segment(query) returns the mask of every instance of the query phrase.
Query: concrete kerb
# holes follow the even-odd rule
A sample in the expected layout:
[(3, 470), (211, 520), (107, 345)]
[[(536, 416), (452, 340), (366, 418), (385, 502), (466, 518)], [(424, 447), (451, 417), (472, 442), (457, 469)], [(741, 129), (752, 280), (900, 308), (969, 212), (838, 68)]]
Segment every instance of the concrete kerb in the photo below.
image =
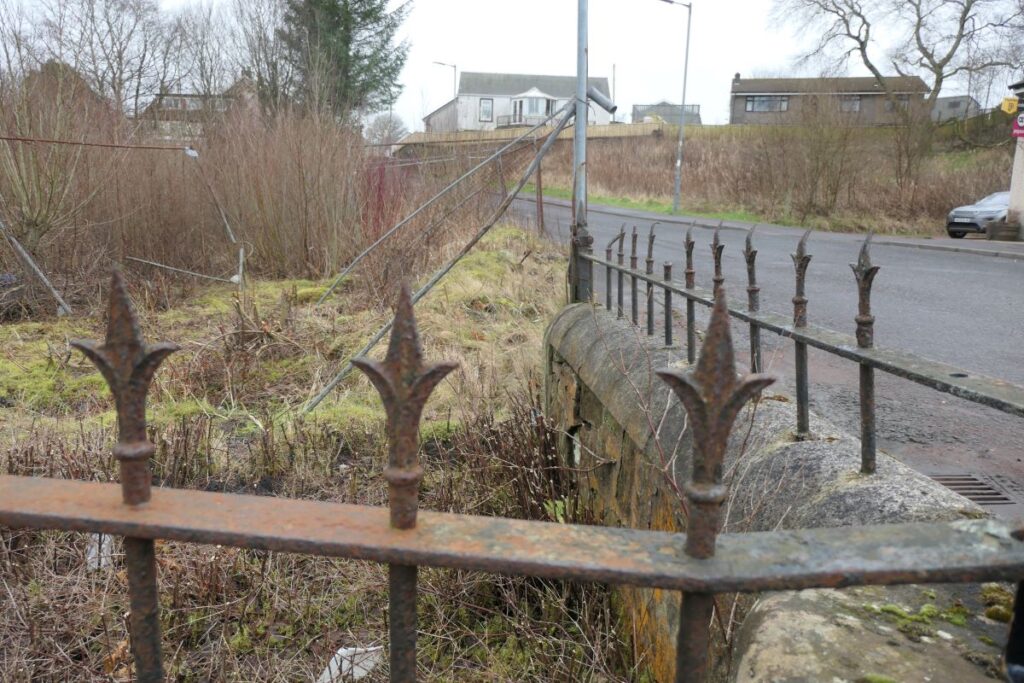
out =
[[(981, 616), (985, 611), (977, 585), (805, 591), (762, 596), (750, 614), (757, 616), (739, 624), (729, 668), (725, 652), (719, 662), (720, 680), (765, 681), (855, 680), (878, 673), (900, 681), (912, 669), (935, 674), (930, 680), (982, 681), (986, 670), (978, 662), (998, 662), (998, 639), (1005, 637), (1005, 626)], [(683, 413), (665, 385), (651, 375), (650, 369), (681, 363), (679, 349), (668, 349), (606, 313), (582, 303), (565, 308), (553, 321), (548, 338), (547, 385), (565, 385), (566, 370), (574, 378), (575, 398), (555, 392), (546, 396), (552, 414), (565, 416), (577, 412), (575, 425), (554, 424), (558, 428), (578, 430), (581, 481), (598, 518), (645, 528), (685, 528), (685, 521), (677, 517), (660, 463), (665, 449), (679, 484), (686, 480), (691, 466), (691, 444)], [(729, 532), (952, 519), (985, 515), (976, 505), (882, 453), (879, 457), (879, 474), (868, 477), (859, 474), (859, 442), (819, 416), (812, 416), (813, 441), (793, 442), (795, 414), (793, 402), (769, 389), (755, 411), (745, 410), (736, 424), (725, 464), (731, 485), (725, 525)], [(647, 625), (646, 642), (656, 649), (649, 654), (656, 666), (673, 646), (677, 597), (626, 591), (628, 610)], [(948, 624), (932, 612), (962, 608), (966, 615), (957, 626)], [(837, 651), (870, 653), (879, 647), (894, 649), (895, 656), (836, 657)], [(551, 406), (551, 401), (577, 401), (577, 406)], [(652, 421), (658, 430), (661, 446), (650, 433)], [(655, 666), (660, 680), (667, 670)], [(637, 389), (652, 395), (638, 398)], [(822, 634), (835, 634), (835, 643)]]
[(1024, 260), (1024, 250), (1018, 252), (1010, 251), (1000, 251), (984, 249), (976, 249), (965, 247), (959, 247), (935, 244), (923, 244), (893, 241), (889, 240), (875, 240), (873, 245), (884, 246), (892, 246), (906, 248), (963, 253), (973, 255), (1006, 258), (1014, 260)]

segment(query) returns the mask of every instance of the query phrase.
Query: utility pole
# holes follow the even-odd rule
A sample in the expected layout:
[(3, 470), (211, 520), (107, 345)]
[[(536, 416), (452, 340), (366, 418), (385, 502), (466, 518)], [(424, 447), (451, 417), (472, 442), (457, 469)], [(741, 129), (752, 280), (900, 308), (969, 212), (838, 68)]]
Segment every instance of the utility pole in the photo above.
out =
[(592, 253), (593, 239), (587, 228), (587, 160), (586, 156), (588, 109), (588, 0), (578, 0), (578, 26), (577, 81), (575, 106), (573, 215), (570, 270), (570, 302), (590, 302), (592, 294), (592, 263), (584, 258)]
[(687, 24), (684, 63), (683, 85), (681, 111), (679, 126), (679, 134), (676, 163), (675, 186), (673, 205), (673, 212), (679, 212), (681, 201), (681, 192), (685, 131), (686, 101), (688, 69), (688, 59), (690, 43), (690, 29), (692, 21), (692, 3), (685, 3), (674, 0), (661, 0), (666, 3), (685, 7), (687, 11)]

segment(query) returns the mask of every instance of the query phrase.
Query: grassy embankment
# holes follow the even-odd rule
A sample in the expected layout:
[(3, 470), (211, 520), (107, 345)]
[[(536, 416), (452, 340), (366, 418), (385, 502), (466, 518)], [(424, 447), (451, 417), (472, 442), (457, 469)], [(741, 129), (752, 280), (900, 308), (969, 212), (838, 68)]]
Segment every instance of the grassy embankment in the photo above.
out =
[[(817, 124), (804, 126), (707, 126), (688, 129), (680, 213), (708, 218), (807, 226), (819, 230), (936, 236), (945, 234), (945, 214), (953, 207), (973, 202), (983, 196), (1008, 187), (1012, 147), (971, 148), (941, 129), (930, 152), (920, 157), (910, 170), (899, 167), (898, 135), (892, 129), (847, 127)], [(671, 215), (677, 142), (667, 133), (661, 136), (593, 140), (588, 153), (590, 202)], [(560, 142), (544, 165), (545, 194), (563, 199), (571, 196), (571, 145)]]
[[(158, 373), (150, 397), (151, 437), (158, 446), (153, 469), (160, 485), (372, 504), (385, 504), (383, 410), (367, 379), (354, 374), (316, 411), (304, 418), (295, 411), (390, 314), (386, 306), (362, 306), (344, 290), (323, 308), (311, 304), (324, 289), (321, 281), (254, 282), (252, 304), (240, 318), (230, 286), (201, 287), (178, 306), (162, 311), (140, 302), (142, 326), (148, 340), (172, 340), (183, 346)], [(550, 461), (554, 437), (533, 416), (541, 381), (541, 342), (544, 326), (562, 303), (565, 262), (563, 254), (513, 228), (498, 228), (416, 309), (427, 359), (461, 363), (428, 402), (423, 424), (425, 478), (421, 500), (425, 509), (565, 521), (578, 519), (567, 473)], [(337, 648), (381, 645), (386, 639), (387, 569), (378, 565), (163, 542), (158, 547), (166, 659), (171, 680), (314, 680)], [(611, 595), (605, 589), (426, 569), (421, 574), (420, 673), (425, 680), (640, 680), (615, 622)], [(96, 569), (95, 546), (87, 535), (0, 530), (0, 678), (7, 680), (128, 680), (125, 578), (116, 541), (110, 566)], [(109, 454), (115, 435), (108, 394), (96, 371), (66, 343), (75, 337), (103, 338), (98, 314), (0, 326), (0, 472), (98, 480), (116, 479), (116, 466)], [(387, 680), (384, 664), (365, 681)]]

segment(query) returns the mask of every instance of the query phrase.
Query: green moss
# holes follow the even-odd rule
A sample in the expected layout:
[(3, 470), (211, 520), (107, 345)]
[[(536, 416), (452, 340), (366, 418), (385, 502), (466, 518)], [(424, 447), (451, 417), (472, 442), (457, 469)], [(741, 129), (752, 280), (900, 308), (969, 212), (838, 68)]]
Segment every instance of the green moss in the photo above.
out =
[(901, 620), (897, 625), (897, 629), (913, 642), (920, 642), (923, 637), (930, 637), (935, 635), (935, 631), (925, 624), (914, 620)]
[(1008, 624), (1012, 617), (1012, 611), (1006, 607), (999, 605), (993, 605), (988, 607), (987, 607), (984, 613), (986, 617), (995, 621)]
[(107, 390), (101, 375), (91, 367), (75, 367), (55, 364), (50, 357), (45, 342), (23, 344), (18, 349), (19, 360), (15, 361), (0, 357), (0, 399), (9, 404), (17, 403), (33, 410), (65, 413), (81, 408), (83, 404), (98, 403), (104, 398)]
[(1011, 609), (1014, 601), (1014, 596), (1012, 592), (1003, 586), (997, 583), (987, 583), (982, 585), (981, 590), (981, 596), (982, 600), (986, 606), (992, 606), (996, 605)]
[(193, 418), (202, 415), (215, 415), (220, 413), (206, 400), (190, 398), (178, 401), (162, 401), (153, 405), (148, 414), (149, 421), (156, 425), (169, 425), (184, 419)]
[(300, 289), (295, 290), (295, 302), (301, 304), (312, 303), (318, 301), (323, 294), (327, 291), (327, 287), (305, 287)]
[(462, 429), (461, 423), (457, 420), (443, 419), (445, 420), (438, 420), (428, 421), (422, 424), (420, 431), (421, 442), (426, 443), (433, 441), (445, 442), (450, 440), (452, 436)]
[(879, 674), (869, 674), (857, 679), (856, 683), (900, 683), (899, 681), (888, 676)]
[(978, 640), (984, 644), (995, 648), (999, 647), (995, 640), (989, 636), (984, 634), (978, 636)]
[(940, 616), (944, 621), (956, 626), (963, 627), (967, 625), (967, 620), (971, 613), (961, 603), (956, 603), (946, 610), (943, 611)]

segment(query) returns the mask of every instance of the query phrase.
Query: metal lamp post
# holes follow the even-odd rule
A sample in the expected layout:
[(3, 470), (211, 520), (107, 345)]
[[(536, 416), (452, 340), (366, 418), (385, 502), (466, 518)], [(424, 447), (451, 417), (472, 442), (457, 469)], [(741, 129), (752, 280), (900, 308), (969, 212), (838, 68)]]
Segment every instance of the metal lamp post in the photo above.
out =
[(457, 97), (457, 68), (455, 64), (444, 63), (439, 61), (432, 62), (437, 65), (448, 67), (453, 69), (453, 99)]
[(679, 135), (676, 164), (675, 187), (673, 203), (673, 212), (678, 212), (680, 208), (683, 158), (685, 134), (685, 114), (688, 68), (688, 60), (690, 41), (690, 29), (692, 18), (692, 3), (685, 3), (674, 0), (661, 0), (669, 4), (681, 6), (687, 8), (687, 29), (684, 62), (683, 89), (682, 94), (681, 114), (679, 126)]

